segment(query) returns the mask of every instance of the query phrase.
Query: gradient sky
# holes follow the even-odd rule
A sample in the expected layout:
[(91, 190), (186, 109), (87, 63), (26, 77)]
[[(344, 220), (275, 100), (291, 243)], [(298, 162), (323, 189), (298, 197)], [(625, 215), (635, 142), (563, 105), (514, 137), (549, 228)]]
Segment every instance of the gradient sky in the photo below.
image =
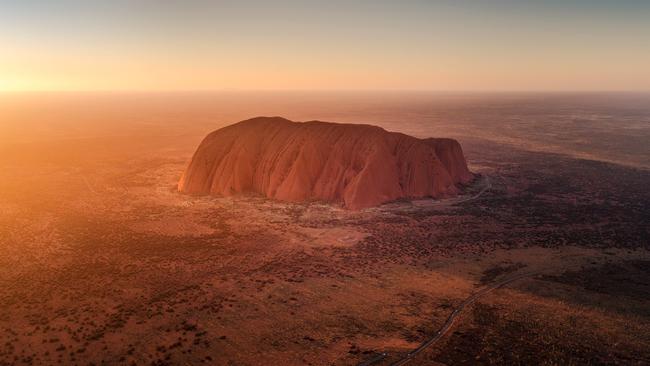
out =
[(650, 0), (612, 0), (474, 1), (394, 0), (251, 1), (81, 0), (0, 0), (0, 90), (211, 90), (234, 89), (416, 89), (441, 90), (650, 90)]

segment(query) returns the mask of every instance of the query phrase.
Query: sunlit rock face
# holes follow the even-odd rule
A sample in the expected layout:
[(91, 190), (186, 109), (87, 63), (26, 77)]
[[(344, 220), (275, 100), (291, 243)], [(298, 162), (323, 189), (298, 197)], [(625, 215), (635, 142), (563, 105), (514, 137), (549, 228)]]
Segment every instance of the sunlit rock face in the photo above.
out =
[(228, 196), (244, 193), (258, 193), (270, 198), (292, 202), (317, 201), (340, 203), (348, 209), (363, 209), (401, 198), (448, 197), (459, 193), (459, 185), (469, 182), (474, 177), (469, 171), (460, 145), (456, 140), (443, 138), (420, 139), (399, 133), (389, 132), (379, 127), (368, 125), (342, 124), (316, 121), (294, 122), (278, 117), (260, 117), (237, 123), (210, 133), (199, 146), (178, 185), (179, 191), (194, 194), (208, 194)]

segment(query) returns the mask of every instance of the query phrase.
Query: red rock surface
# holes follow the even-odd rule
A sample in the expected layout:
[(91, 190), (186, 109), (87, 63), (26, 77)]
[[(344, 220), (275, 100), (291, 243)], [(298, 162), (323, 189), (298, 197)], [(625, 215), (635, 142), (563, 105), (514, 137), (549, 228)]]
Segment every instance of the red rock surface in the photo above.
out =
[(458, 185), (469, 182), (474, 176), (469, 172), (460, 144), (456, 140), (432, 138), (420, 139), (399, 133), (389, 132), (379, 127), (369, 125), (341, 124), (315, 121), (305, 122), (294, 122), (278, 117), (260, 117), (237, 123), (210, 133), (199, 146), (178, 185), (179, 191), (194, 194), (210, 194), (227, 196), (250, 192), (255, 192), (274, 199), (289, 201), (316, 201), (339, 202), (349, 209), (366, 208), (401, 198), (444, 197), (456, 195), (459, 191)]

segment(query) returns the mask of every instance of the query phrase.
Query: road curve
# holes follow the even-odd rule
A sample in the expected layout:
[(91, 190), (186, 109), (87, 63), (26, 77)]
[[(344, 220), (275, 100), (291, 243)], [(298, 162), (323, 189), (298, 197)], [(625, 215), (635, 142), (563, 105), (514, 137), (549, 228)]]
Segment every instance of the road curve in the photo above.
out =
[(489, 178), (489, 176), (485, 175), (484, 178), (484, 187), (476, 194), (470, 197), (463, 198), (459, 200), (452, 202), (452, 204), (456, 205), (454, 204), (462, 203), (474, 200), (478, 198), (482, 195), (488, 190), (492, 188), (492, 184)]
[[(400, 359), (392, 363), (391, 366), (398, 366), (403, 365), (411, 361), (417, 355), (446, 335), (452, 328), (457, 318), (464, 309), (475, 302), (481, 297), (494, 290), (517, 280), (535, 275), (539, 272), (528, 272), (498, 281), (483, 288), (467, 298), (453, 310), (442, 327), (435, 333), (435, 335), (423, 343), (415, 349), (409, 352)], [(368, 366), (378, 362), (384, 359), (388, 356), (388, 353), (384, 352), (371, 359), (360, 363), (359, 366)]]

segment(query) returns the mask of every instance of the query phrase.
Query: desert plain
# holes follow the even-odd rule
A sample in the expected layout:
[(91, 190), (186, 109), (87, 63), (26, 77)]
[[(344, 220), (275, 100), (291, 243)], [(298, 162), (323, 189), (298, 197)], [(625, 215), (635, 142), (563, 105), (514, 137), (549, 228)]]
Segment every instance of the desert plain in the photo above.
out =
[[(170, 107), (166, 101), (110, 96), (73, 97), (49, 96), (27, 102), (24, 96), (5, 99), (3, 113), (12, 121), (4, 126), (14, 139), (0, 147), (0, 365), (196, 365), (323, 365), (392, 364), (434, 336), (457, 306), (489, 284), (521, 274), (530, 274), (485, 295), (462, 311), (447, 334), (408, 362), (414, 365), (537, 364), (601, 364), (642, 365), (650, 363), (650, 176), (647, 166), (647, 148), (638, 142), (639, 154), (627, 161), (617, 132), (582, 135), (582, 153), (535, 147), (563, 126), (532, 132), (527, 144), (513, 143), (506, 124), (470, 135), (463, 115), (439, 112), (441, 121), (461, 121), (456, 129), (445, 123), (431, 129), (460, 140), (471, 171), (478, 175), (457, 198), (404, 200), (360, 211), (320, 202), (288, 203), (251, 195), (232, 197), (197, 196), (178, 193), (176, 184), (205, 133), (247, 117), (282, 114), (297, 120), (320, 118), (337, 121), (386, 122), (366, 99), (330, 111), (310, 99), (277, 100), (266, 96), (248, 111), (241, 96), (221, 97), (219, 104), (205, 96)], [(388, 113), (408, 121), (412, 107), (388, 98)], [(613, 145), (610, 152), (595, 157), (590, 141)], [(560, 136), (571, 138), (583, 120)]]

